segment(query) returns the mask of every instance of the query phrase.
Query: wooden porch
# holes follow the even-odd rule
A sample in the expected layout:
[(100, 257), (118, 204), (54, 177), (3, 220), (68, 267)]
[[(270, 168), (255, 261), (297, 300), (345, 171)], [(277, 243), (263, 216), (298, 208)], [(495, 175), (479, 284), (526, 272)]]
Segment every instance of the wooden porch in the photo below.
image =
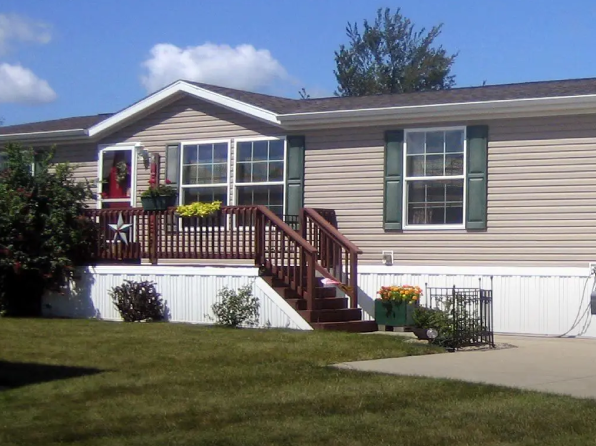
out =
[[(359, 249), (338, 231), (334, 210), (303, 208), (298, 216), (285, 216), (283, 220), (264, 206), (227, 206), (209, 217), (197, 218), (179, 217), (173, 208), (163, 211), (146, 211), (140, 208), (88, 210), (86, 214), (98, 224), (99, 232), (97, 247), (93, 255), (96, 263), (136, 263), (147, 262), (154, 265), (166, 261), (188, 262), (198, 260), (245, 260), (259, 267), (261, 277), (315, 328), (354, 331), (375, 331), (375, 321), (362, 321), (362, 311), (358, 306), (358, 291), (357, 274)], [(323, 286), (324, 279), (329, 279), (335, 286)]]

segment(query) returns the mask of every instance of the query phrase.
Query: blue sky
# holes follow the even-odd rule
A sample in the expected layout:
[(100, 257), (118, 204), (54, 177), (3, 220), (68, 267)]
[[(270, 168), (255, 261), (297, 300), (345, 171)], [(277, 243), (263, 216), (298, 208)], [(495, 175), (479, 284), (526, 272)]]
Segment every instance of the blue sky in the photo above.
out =
[(360, 22), (365, 18), (373, 19), (378, 7), (397, 7), (419, 27), (429, 28), (438, 23), (445, 24), (439, 41), (449, 52), (460, 52), (453, 69), (458, 86), (518, 82), (569, 78), (596, 77), (596, 25), (596, 2), (584, 0), (507, 0), (491, 1), (465, 0), (407, 0), (379, 3), (369, 0), (200, 0), (77, 0), (3, 0), (0, 4), (0, 114), (6, 125), (64, 117), (116, 111), (138, 100), (174, 78), (181, 76), (201, 81), (294, 97), (303, 85), (314, 96), (332, 95), (336, 86), (334, 52), (346, 40), (345, 27), (348, 21)]

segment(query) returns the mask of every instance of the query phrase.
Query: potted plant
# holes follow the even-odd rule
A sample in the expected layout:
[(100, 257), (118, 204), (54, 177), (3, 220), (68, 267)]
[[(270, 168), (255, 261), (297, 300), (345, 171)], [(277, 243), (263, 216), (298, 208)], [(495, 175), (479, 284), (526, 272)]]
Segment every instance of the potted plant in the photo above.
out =
[(441, 310), (418, 306), (413, 313), (413, 320), (414, 326), (412, 330), (419, 340), (429, 340), (428, 331), (430, 329), (435, 329), (439, 333), (444, 332), (449, 323), (449, 317), (447, 313)]
[(150, 188), (141, 194), (141, 202), (144, 210), (149, 211), (165, 210), (168, 208), (176, 205), (177, 191), (174, 187), (170, 186), (171, 182), (167, 179), (165, 184), (156, 186), (154, 180), (150, 180)]
[(383, 325), (395, 327), (408, 327), (413, 325), (413, 312), (422, 294), (421, 288), (417, 286), (403, 285), (401, 286), (384, 286), (376, 293), (380, 296), (375, 301), (375, 319), (378, 325)]
[(196, 202), (189, 204), (185, 205), (181, 205), (176, 208), (176, 213), (181, 217), (206, 217), (211, 215), (215, 213), (221, 209), (222, 201), (215, 201), (211, 203)]

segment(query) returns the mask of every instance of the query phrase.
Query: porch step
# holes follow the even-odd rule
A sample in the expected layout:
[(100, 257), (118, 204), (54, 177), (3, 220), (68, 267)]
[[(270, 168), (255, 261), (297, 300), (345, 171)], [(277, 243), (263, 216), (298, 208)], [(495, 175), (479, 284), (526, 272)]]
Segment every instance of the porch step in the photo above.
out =
[[(273, 288), (275, 292), (285, 299), (314, 329), (319, 329), (358, 332), (377, 331), (377, 324), (373, 321), (362, 321), (362, 310), (358, 308), (348, 308), (349, 304), (347, 297), (337, 297), (338, 290), (334, 287), (324, 287), (322, 283), (323, 278), (317, 277), (312, 309), (307, 311), (307, 300), (301, 297), (299, 293), (291, 289), (287, 283), (269, 270), (260, 271), (261, 278)], [(298, 270), (293, 267), (288, 267), (286, 273), (293, 279)]]
[[(313, 305), (315, 310), (333, 310), (346, 309), (348, 305), (348, 302), (346, 298), (328, 297), (330, 298), (318, 298), (314, 300)], [(285, 299), (294, 309), (299, 310), (306, 310), (307, 306), (307, 303), (305, 299), (297, 298), (291, 298), (289, 299)]]
[(312, 323), (321, 322), (341, 322), (358, 320), (359, 322), (362, 318), (362, 309), (357, 309), (344, 308), (340, 309), (331, 309), (309, 310), (299, 310), (300, 315)]
[(353, 332), (370, 332), (377, 331), (377, 323), (374, 321), (367, 321), (357, 320), (355, 321), (333, 322), (321, 322), (311, 323), (311, 325), (314, 329), (331, 330)]

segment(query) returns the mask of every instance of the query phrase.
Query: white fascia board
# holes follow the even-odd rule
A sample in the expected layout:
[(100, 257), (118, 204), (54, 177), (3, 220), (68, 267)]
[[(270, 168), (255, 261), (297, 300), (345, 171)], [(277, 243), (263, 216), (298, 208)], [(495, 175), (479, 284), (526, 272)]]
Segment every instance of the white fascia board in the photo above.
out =
[(52, 141), (83, 138), (87, 137), (87, 131), (84, 129), (71, 129), (69, 130), (62, 130), (41, 132), (19, 133), (0, 135), (0, 141), (7, 141), (24, 142), (44, 140), (52, 140)]
[(275, 113), (251, 105), (182, 81), (178, 81), (119, 112), (107, 119), (93, 126), (89, 130), (89, 136), (94, 137), (109, 130), (114, 127), (158, 104), (180, 93), (186, 93), (198, 98), (267, 122), (275, 125), (279, 125), (279, 121)]
[(356, 123), (369, 124), (392, 120), (408, 121), (424, 119), (432, 120), (447, 119), (491, 119), (508, 117), (535, 116), (566, 114), (596, 113), (596, 95), (522, 99), (426, 105), (350, 110), (342, 110), (279, 115), (279, 120), (284, 127), (291, 128), (314, 125), (318, 127), (339, 124), (352, 125)]

